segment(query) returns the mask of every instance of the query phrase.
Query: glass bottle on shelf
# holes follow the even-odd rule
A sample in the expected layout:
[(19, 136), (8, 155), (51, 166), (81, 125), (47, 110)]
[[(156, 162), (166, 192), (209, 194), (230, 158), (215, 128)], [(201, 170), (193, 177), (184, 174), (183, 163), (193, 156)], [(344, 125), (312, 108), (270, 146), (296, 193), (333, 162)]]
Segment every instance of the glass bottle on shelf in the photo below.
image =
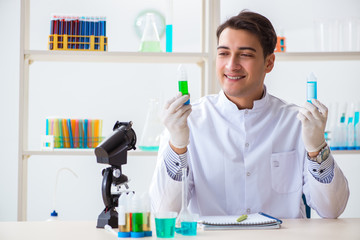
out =
[(160, 137), (163, 127), (159, 117), (159, 101), (156, 99), (150, 99), (149, 101), (149, 105), (145, 123), (141, 138), (139, 144), (139, 148), (143, 151), (158, 151), (159, 147)]
[(139, 51), (142, 52), (159, 52), (163, 51), (161, 49), (159, 35), (156, 26), (153, 13), (147, 13), (146, 17), (146, 21), (142, 37)]

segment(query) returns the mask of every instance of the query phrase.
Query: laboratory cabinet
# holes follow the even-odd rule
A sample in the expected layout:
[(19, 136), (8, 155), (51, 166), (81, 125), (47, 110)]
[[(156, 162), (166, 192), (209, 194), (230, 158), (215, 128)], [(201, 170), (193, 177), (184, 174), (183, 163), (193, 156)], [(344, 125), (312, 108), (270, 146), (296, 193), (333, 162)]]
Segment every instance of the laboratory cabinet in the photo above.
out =
[[(82, 190), (71, 192), (75, 198), (85, 194), (98, 195), (100, 200), (96, 202), (100, 214), (102, 204), (99, 190), (83, 191), (86, 185), (101, 181), (101, 165), (96, 163), (93, 149), (56, 149), (52, 151), (40, 151), (40, 139), (45, 127), (45, 118), (51, 116), (104, 118), (103, 136), (108, 134), (116, 120), (134, 122), (134, 129), (140, 139), (150, 98), (159, 97), (160, 102), (172, 97), (172, 92), (177, 92), (176, 79), (176, 69), (179, 64), (183, 64), (187, 67), (189, 78), (189, 90), (193, 99), (209, 94), (218, 92), (219, 88), (215, 75), (216, 27), (229, 15), (226, 11), (230, 3), (244, 4), (236, 7), (240, 9), (249, 4), (248, 0), (239, 2), (214, 0), (182, 1), (174, 0), (174, 6), (177, 10), (174, 16), (174, 51), (170, 53), (166, 52), (138, 52), (139, 38), (134, 34), (133, 22), (139, 11), (153, 9), (154, 5), (165, 14), (167, 1), (136, 1), (126, 6), (122, 1), (106, 0), (98, 9), (100, 13), (94, 12), (92, 0), (83, 8), (80, 3), (65, 0), (61, 5), (51, 5), (51, 1), (37, 0), (21, 0), (19, 124), (18, 183), (18, 220), (27, 220), (29, 210), (32, 215), (42, 206), (35, 200), (39, 192), (43, 193), (42, 179), (39, 175), (38, 165), (45, 168), (42, 175), (48, 179), (54, 176), (57, 169), (76, 164), (75, 169), (90, 169), (72, 185)], [(51, 13), (78, 14), (102, 14), (107, 16), (108, 26), (107, 34), (109, 43), (108, 52), (76, 51), (47, 51), (47, 42)], [(276, 61), (280, 68), (306, 65), (309, 61), (315, 64), (334, 64), (340, 62), (360, 64), (360, 52), (332, 52), (304, 51), (276, 53)], [(128, 152), (128, 163), (123, 169), (133, 177), (134, 184), (144, 190), (148, 185), (156, 160), (156, 152), (146, 152), (138, 150)], [(277, 84), (282, 83), (281, 74), (277, 72), (272, 75), (279, 78), (267, 84), (269, 89), (276, 92)], [(54, 190), (48, 182), (45, 197), (51, 200)], [(358, 157), (359, 151), (347, 151), (338, 153)], [(138, 181), (137, 174), (144, 176), (145, 182)], [(70, 193), (60, 189), (57, 196)], [(187, 5), (192, 4), (195, 8), (189, 9), (181, 4)], [(163, 50), (165, 39), (161, 39)], [(28, 209), (29, 201), (33, 209)], [(74, 218), (81, 220), (81, 215)], [(73, 205), (70, 201), (65, 204)]]

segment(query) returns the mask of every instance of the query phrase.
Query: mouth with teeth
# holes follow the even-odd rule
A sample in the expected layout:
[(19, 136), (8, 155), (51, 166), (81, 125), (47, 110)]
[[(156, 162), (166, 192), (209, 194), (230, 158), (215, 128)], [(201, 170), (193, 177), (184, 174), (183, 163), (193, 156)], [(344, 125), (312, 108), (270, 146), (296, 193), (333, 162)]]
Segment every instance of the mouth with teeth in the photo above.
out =
[(239, 80), (245, 78), (245, 76), (232, 76), (224, 74), (224, 76), (230, 80), (236, 80), (234, 81)]

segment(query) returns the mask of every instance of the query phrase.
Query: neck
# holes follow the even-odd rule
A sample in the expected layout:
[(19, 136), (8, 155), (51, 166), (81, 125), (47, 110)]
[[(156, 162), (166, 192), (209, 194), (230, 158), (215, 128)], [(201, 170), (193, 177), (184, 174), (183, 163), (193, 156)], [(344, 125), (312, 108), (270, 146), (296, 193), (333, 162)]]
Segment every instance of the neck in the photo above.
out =
[(254, 104), (254, 101), (259, 100), (264, 97), (265, 93), (264, 89), (259, 93), (252, 97), (242, 97), (228, 96), (225, 92), (225, 96), (232, 102), (236, 105), (239, 110), (246, 109), (252, 109)]

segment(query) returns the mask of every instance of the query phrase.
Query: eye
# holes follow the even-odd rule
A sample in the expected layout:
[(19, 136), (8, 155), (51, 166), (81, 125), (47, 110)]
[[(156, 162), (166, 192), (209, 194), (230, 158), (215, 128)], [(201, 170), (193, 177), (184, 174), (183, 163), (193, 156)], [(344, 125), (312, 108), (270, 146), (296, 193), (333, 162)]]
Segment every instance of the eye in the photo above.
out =
[(242, 53), (241, 56), (244, 57), (252, 57), (254, 55), (246, 53)]
[(219, 56), (225, 56), (229, 54), (226, 52), (221, 51), (219, 52), (218, 53)]

